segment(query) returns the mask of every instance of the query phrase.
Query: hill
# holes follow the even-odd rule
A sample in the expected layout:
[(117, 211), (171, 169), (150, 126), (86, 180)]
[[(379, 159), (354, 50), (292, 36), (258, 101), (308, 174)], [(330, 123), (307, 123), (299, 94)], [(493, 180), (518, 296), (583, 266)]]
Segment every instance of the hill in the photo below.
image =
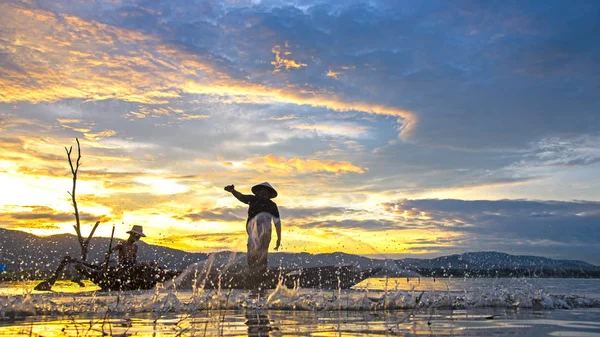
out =
[[(511, 255), (499, 252), (472, 252), (427, 259), (410, 258), (394, 260), (373, 259), (362, 256), (337, 252), (321, 254), (272, 252), (269, 256), (269, 266), (290, 268), (341, 265), (354, 265), (360, 268), (383, 267), (389, 276), (413, 277), (418, 275), (439, 277), (450, 276), (487, 276), (580, 277), (600, 277), (600, 267), (582, 261), (572, 260), (556, 260), (544, 257)], [(75, 235), (63, 234), (46, 237), (40, 237), (20, 231), (0, 229), (0, 264), (5, 264), (9, 271), (53, 271), (64, 254), (79, 258), (80, 248)], [(138, 261), (156, 261), (167, 268), (181, 270), (190, 264), (210, 258), (215, 265), (225, 265), (231, 263), (245, 263), (246, 253), (225, 251), (212, 254), (198, 253), (191, 253), (175, 249), (139, 242)], [(110, 238), (92, 238), (88, 262), (100, 262), (109, 244)]]
[[(5, 264), (8, 270), (18, 271), (31, 270), (50, 270), (55, 268), (62, 257), (66, 255), (76, 258), (80, 258), (80, 247), (75, 235), (63, 234), (42, 237), (15, 230), (0, 229), (0, 264)], [(192, 253), (160, 246), (152, 245), (139, 241), (138, 261), (155, 261), (164, 266), (171, 269), (181, 269), (195, 261), (206, 259), (207, 254), (201, 253)], [(109, 245), (110, 238), (97, 237), (91, 240), (89, 250), (88, 261), (93, 262), (101, 261)]]
[(496, 252), (470, 252), (468, 253), (458, 254), (429, 259), (410, 259), (396, 260), (400, 265), (408, 268), (412, 267), (429, 268), (463, 269), (476, 270), (504, 269), (505, 268), (547, 268), (570, 269), (597, 270), (597, 266), (582, 261), (574, 260), (556, 260), (544, 257), (517, 255), (511, 255), (506, 253)]
[(537, 277), (600, 277), (600, 267), (579, 260), (556, 260), (544, 257), (520, 255), (512, 255), (500, 252), (469, 252), (465, 253), (439, 257), (431, 259), (421, 259), (409, 258), (396, 261), (401, 268), (415, 271), (424, 276), (476, 276), (499, 277), (526, 276)]

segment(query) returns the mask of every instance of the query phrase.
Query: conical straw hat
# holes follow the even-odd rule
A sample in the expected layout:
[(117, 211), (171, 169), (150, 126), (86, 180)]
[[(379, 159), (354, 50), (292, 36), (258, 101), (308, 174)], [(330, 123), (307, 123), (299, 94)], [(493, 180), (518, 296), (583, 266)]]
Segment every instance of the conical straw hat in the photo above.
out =
[(270, 198), (274, 198), (277, 197), (278, 194), (276, 190), (267, 182), (263, 182), (263, 183), (253, 186), (251, 190), (256, 195), (258, 191), (258, 189), (263, 188), (267, 189), (268, 190), (270, 194)]

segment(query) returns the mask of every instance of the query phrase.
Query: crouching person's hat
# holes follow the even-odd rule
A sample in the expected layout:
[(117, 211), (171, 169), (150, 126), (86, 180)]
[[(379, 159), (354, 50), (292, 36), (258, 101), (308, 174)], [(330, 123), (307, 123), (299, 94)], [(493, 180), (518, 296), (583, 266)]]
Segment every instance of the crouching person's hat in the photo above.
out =
[(141, 237), (146, 237), (146, 236), (143, 232), (143, 227), (140, 225), (134, 225), (130, 231), (129, 231), (125, 233), (131, 234), (135, 234)]

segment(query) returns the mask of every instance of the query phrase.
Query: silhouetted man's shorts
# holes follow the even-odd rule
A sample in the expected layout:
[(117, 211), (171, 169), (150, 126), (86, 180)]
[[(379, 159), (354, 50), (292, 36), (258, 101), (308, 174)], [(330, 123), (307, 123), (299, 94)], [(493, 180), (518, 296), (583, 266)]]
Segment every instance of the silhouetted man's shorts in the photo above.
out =
[(268, 263), (268, 250), (271, 239), (272, 228), (271, 224), (273, 217), (270, 213), (265, 212), (261, 212), (252, 219), (247, 222), (248, 243), (247, 244), (247, 260), (249, 267), (252, 271), (261, 272), (266, 271)]

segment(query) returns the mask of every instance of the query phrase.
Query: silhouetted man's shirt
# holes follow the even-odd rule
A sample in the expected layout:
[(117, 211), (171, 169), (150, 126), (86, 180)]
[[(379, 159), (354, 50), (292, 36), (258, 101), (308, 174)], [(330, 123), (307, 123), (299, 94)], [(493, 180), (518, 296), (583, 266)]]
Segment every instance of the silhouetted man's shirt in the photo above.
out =
[(279, 212), (276, 204), (270, 199), (260, 198), (254, 195), (245, 195), (241, 194), (238, 198), (240, 201), (249, 205), (248, 214), (248, 221), (253, 218), (257, 215), (262, 212), (266, 212), (277, 218), (280, 218)]

